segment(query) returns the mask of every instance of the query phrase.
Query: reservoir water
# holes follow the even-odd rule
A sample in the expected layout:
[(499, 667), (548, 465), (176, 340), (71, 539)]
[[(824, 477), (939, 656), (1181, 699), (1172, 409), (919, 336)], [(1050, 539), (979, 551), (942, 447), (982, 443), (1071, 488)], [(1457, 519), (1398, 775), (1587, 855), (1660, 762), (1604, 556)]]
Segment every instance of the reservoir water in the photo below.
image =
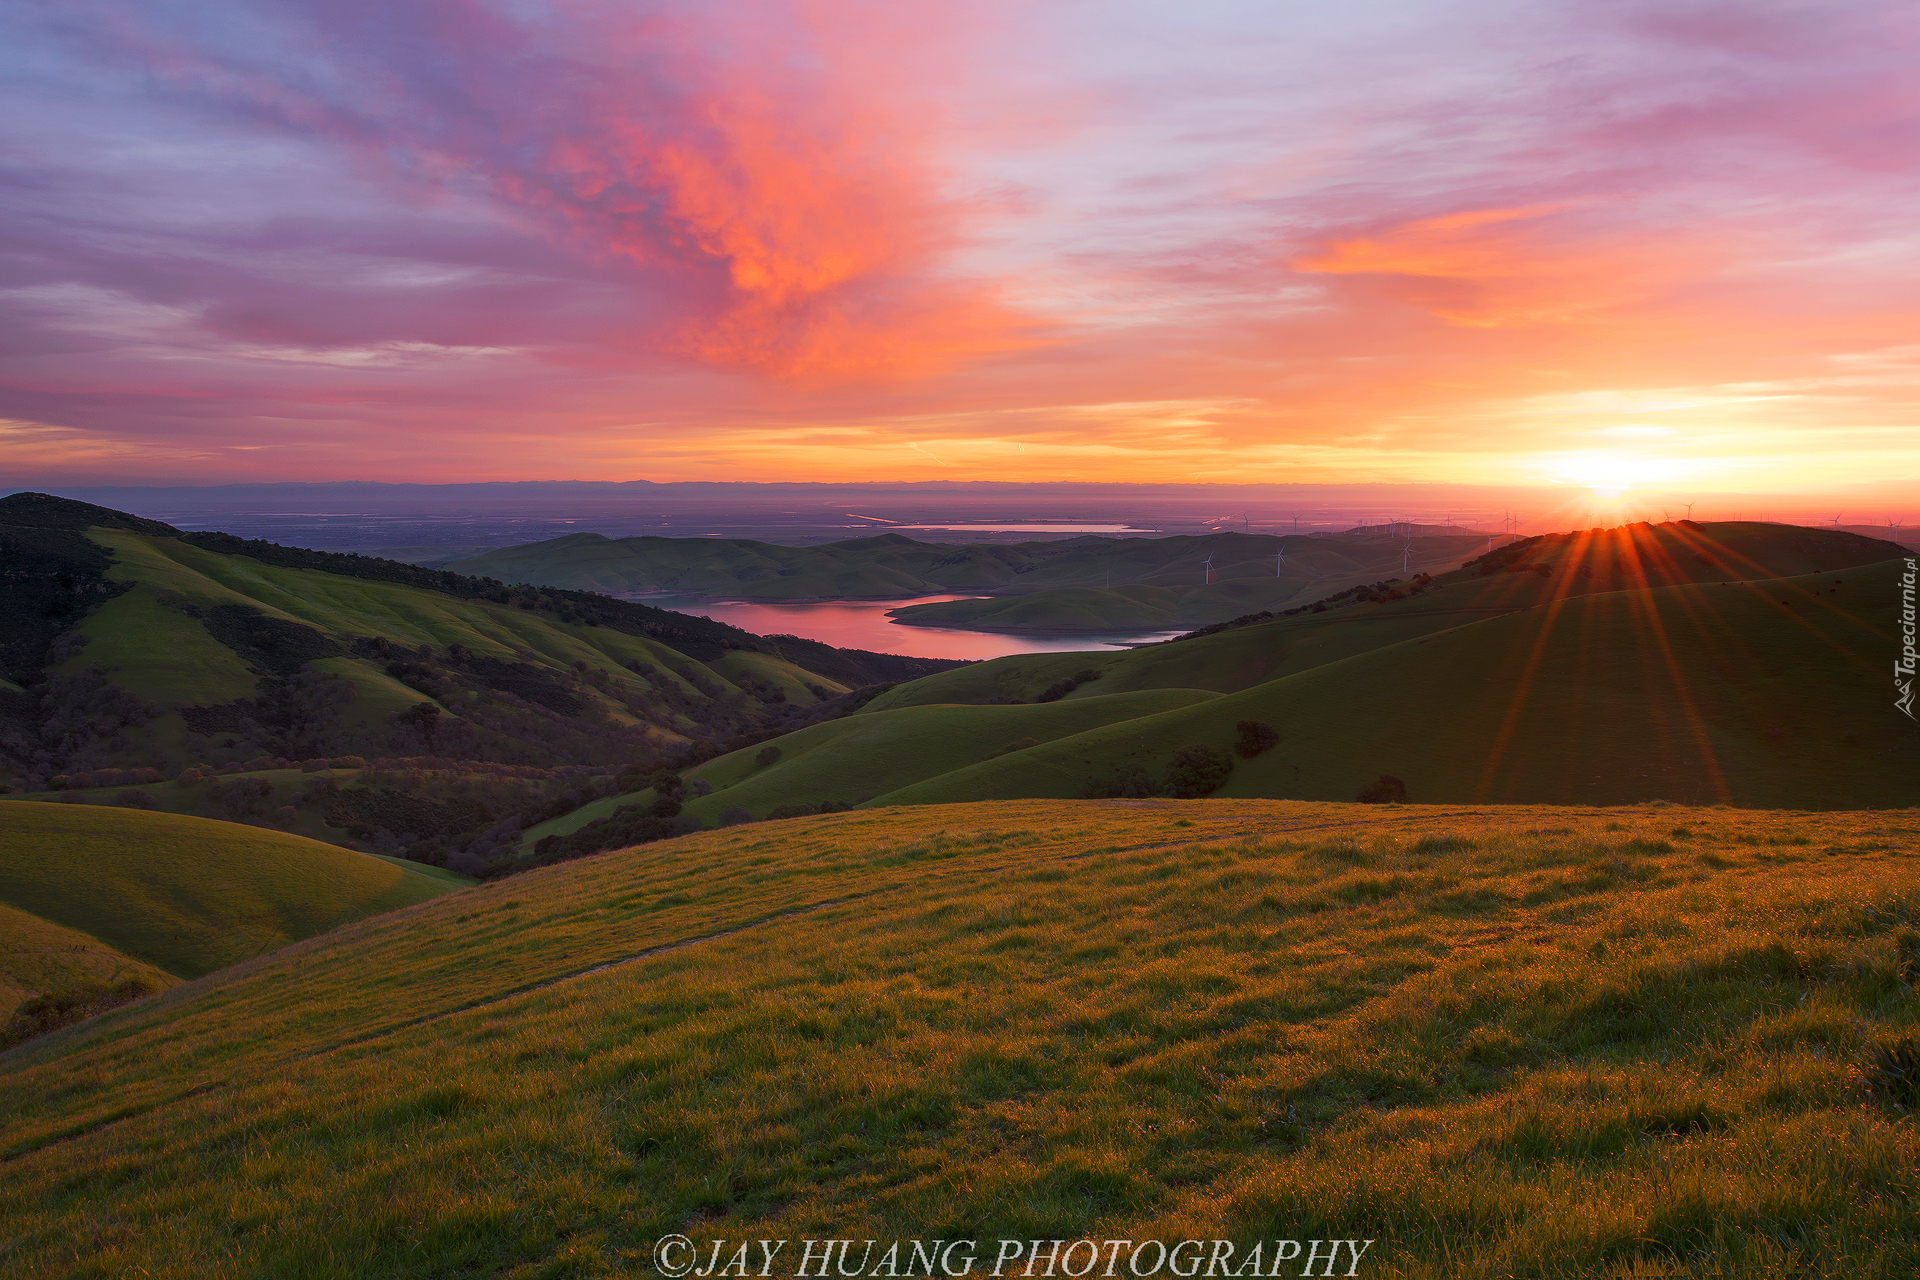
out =
[(888, 619), (887, 611), (907, 605), (977, 598), (963, 595), (938, 595), (887, 601), (842, 601), (807, 603), (762, 603), (652, 596), (632, 597), (654, 606), (707, 617), (758, 634), (790, 634), (846, 648), (930, 658), (983, 659), (1023, 653), (1074, 651), (1114, 651), (1117, 646), (1168, 639), (1179, 632), (1049, 635), (1016, 635), (903, 625)]

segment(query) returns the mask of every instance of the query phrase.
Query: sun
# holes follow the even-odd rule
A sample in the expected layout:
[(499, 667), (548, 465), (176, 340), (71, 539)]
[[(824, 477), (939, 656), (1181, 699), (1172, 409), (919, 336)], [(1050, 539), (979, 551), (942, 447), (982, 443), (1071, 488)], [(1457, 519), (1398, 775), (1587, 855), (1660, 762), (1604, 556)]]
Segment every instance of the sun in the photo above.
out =
[(1556, 483), (1581, 487), (1592, 491), (1597, 498), (1614, 499), (1637, 487), (1673, 481), (1685, 469), (1669, 460), (1612, 452), (1588, 452), (1553, 456), (1545, 460), (1547, 478)]

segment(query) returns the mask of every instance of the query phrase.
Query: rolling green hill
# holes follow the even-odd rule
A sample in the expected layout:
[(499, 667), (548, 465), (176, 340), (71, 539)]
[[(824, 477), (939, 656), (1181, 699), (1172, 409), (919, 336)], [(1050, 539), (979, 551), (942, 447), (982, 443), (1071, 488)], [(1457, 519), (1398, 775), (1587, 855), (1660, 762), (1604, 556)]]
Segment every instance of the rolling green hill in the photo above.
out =
[(1883, 563), (1902, 553), (1897, 545), (1824, 530), (1756, 523), (1688, 525), (1678, 522), (1661, 526), (1639, 525), (1523, 540), (1428, 581), (1415, 590), (1406, 583), (1292, 611), (1292, 617), (1252, 617), (1168, 644), (1141, 647), (1122, 654), (1025, 654), (967, 666), (906, 684), (870, 704), (873, 711), (934, 702), (1030, 701), (1048, 686), (1089, 665), (1104, 673), (1100, 690), (1187, 687), (1230, 692), (1435, 631), (1591, 594), (1680, 584), (1752, 581)]
[[(215, 806), (214, 815), (270, 825), (273, 812), (327, 839), (360, 826), (359, 840), (384, 827), (392, 844), (447, 851), (428, 837), (459, 834), (376, 818), (323, 820), (299, 776), (347, 759), (433, 759), (433, 769), (487, 779), (487, 766), (589, 770), (612, 778), (624, 769), (711, 758), (731, 738), (805, 720), (811, 709), (856, 687), (938, 672), (957, 663), (850, 651), (796, 638), (766, 639), (709, 620), (579, 592), (520, 586), (360, 556), (308, 551), (214, 533), (190, 533), (83, 503), (23, 492), (0, 500), (0, 669), (0, 793), (58, 790), (80, 775), (140, 773), (150, 781), (239, 770), (262, 789), (244, 805)], [(200, 809), (165, 788), (120, 798), (127, 783), (73, 782), (82, 801)], [(503, 817), (468, 805), (483, 826)]]
[[(995, 757), (1015, 766), (1034, 745), (1205, 703), (1216, 695), (1196, 689), (1162, 689), (1102, 695), (1032, 706), (920, 706), (835, 720), (781, 737), (775, 742), (734, 752), (699, 767), (689, 777), (710, 784), (713, 794), (686, 803), (682, 812), (715, 826), (723, 815), (736, 807), (759, 819), (783, 805), (861, 801)], [(779, 753), (770, 764), (761, 764), (757, 758), (770, 747)]]
[(198, 976), (357, 919), (437, 897), (471, 883), (432, 868), (383, 860), (294, 835), (194, 817), (91, 806), (0, 800), (0, 904), (80, 934), (175, 977)]
[[(1214, 675), (1227, 665), (1221, 649), (1244, 654), (1270, 643), (1275, 652), (1261, 675), (1226, 697), (1057, 739), (1012, 758), (981, 763), (879, 796), (876, 805), (1087, 794), (1088, 783), (1138, 769), (1158, 779), (1176, 750), (1197, 744), (1229, 752), (1242, 718), (1274, 725), (1281, 743), (1257, 758), (1237, 761), (1220, 794), (1349, 800), (1384, 773), (1402, 779), (1412, 799), (1444, 802), (1619, 803), (1649, 798), (1787, 808), (1903, 807), (1915, 800), (1916, 734), (1892, 704), (1890, 610), (1900, 565), (1893, 563), (1772, 581), (1678, 586), (1574, 596), (1552, 604), (1445, 627), (1275, 677), (1304, 624), (1290, 619), (1159, 647), (1161, 680), (1177, 679), (1178, 661)], [(1124, 684), (1140, 657), (1114, 660), (1098, 689)], [(1387, 641), (1395, 615), (1382, 608), (1367, 640)], [(1414, 611), (1412, 600), (1399, 616), (1409, 628), (1445, 620)], [(988, 675), (987, 665), (958, 675), (974, 682)]]
[(1259, 1241), (1263, 1276), (1287, 1240), (1292, 1275), (1309, 1240), (1371, 1241), (1356, 1273), (1370, 1276), (1727, 1274), (1897, 1277), (1920, 1268), (1912, 1174), (1920, 1148), (1898, 1080), (1861, 1062), (1920, 1026), (1908, 908), (1920, 893), (1913, 814), (1765, 814), (1713, 809), (1371, 807), (1248, 800), (1013, 803), (846, 813), (697, 835), (543, 871), (357, 923), (0, 1055), (0, 1264), (16, 1274), (109, 1278), (646, 1275), (658, 1237), (853, 1241), (971, 1240), (987, 1274), (1003, 1241), (1062, 1240), (1228, 1240), (1239, 1266)]
[(34, 997), (80, 989), (108, 988), (131, 977), (156, 991), (175, 984), (179, 979), (152, 965), (138, 960), (77, 929), (68, 928), (0, 902), (0, 1031), (17, 1006)]

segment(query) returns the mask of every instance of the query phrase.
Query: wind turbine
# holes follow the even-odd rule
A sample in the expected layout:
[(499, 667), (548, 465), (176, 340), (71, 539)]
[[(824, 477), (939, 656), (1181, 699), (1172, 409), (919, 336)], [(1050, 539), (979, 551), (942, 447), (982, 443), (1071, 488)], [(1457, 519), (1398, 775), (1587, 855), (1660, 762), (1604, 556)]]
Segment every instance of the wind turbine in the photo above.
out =
[(1298, 536), (1300, 521), (1302, 517), (1301, 513), (1290, 513), (1295, 526), (1294, 533)]
[(1691, 511), (1695, 503), (1689, 502), (1684, 505), (1687, 512), (1687, 519), (1691, 520)]
[(1211, 584), (1213, 569), (1213, 556), (1211, 552), (1204, 563), (1205, 580), (1207, 584)]
[(1403, 548), (1403, 573), (1407, 572), (1409, 567), (1412, 548), (1411, 524)]
[(1283, 546), (1276, 553), (1276, 577), (1282, 576), (1282, 567), (1286, 562), (1286, 554)]
[(1832, 527), (1836, 529), (1840, 529), (1843, 512), (1832, 518)]

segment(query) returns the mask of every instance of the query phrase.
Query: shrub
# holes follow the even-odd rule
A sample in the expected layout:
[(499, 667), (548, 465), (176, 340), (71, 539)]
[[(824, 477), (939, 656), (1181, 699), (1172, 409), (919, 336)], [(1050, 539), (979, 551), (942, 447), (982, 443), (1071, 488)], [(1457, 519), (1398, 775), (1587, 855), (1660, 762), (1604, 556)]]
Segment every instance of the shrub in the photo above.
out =
[(1165, 784), (1167, 794), (1179, 798), (1195, 798), (1209, 794), (1225, 782), (1233, 768), (1232, 759), (1225, 753), (1207, 746), (1193, 745), (1176, 751), (1168, 767)]
[(1077, 682), (1072, 679), (1063, 679), (1049, 686), (1035, 698), (1035, 703), (1045, 703), (1058, 700), (1077, 688)]
[(30, 999), (18, 1006), (8, 1024), (0, 1032), (0, 1047), (7, 1047), (106, 1011), (160, 990), (159, 986), (145, 978), (136, 976), (112, 986), (91, 985), (64, 991), (47, 993)]
[(277, 807), (270, 816), (275, 826), (285, 829), (289, 829), (297, 823), (299, 816), (297, 809), (290, 805)]
[(1072, 678), (1077, 684), (1083, 684), (1099, 680), (1103, 674), (1101, 670), (1089, 668), (1076, 673)]
[(1371, 804), (1398, 803), (1404, 802), (1407, 798), (1406, 784), (1399, 778), (1389, 775), (1380, 775), (1376, 782), (1369, 784), (1360, 791), (1356, 798), (1358, 802)]
[(762, 748), (756, 755), (755, 759), (758, 766), (763, 767), (769, 766), (776, 762), (782, 755), (781, 749), (770, 745)]
[(157, 801), (150, 793), (137, 789), (129, 788), (120, 791), (115, 797), (114, 803), (119, 806), (145, 810), (155, 810), (159, 808)]
[(1237, 739), (1234, 746), (1235, 753), (1244, 758), (1253, 758), (1276, 746), (1280, 740), (1279, 732), (1270, 724), (1252, 720), (1241, 720), (1236, 723)]
[(814, 806), (806, 804), (787, 804), (776, 807), (769, 812), (767, 816), (769, 820), (777, 820), (811, 815), (817, 812)]
[(1119, 770), (1105, 778), (1089, 776), (1086, 794), (1087, 798), (1147, 798), (1162, 795), (1161, 789), (1141, 767), (1133, 766)]
[(728, 827), (747, 824), (754, 821), (752, 815), (743, 807), (736, 806), (728, 809), (721, 815), (721, 826)]
[(479, 857), (471, 851), (457, 851), (448, 856), (445, 865), (445, 869), (456, 874), (478, 879), (487, 870), (487, 864)]
[(681, 811), (681, 802), (677, 796), (668, 794), (661, 794), (652, 804), (649, 811), (652, 817), (659, 819), (669, 819), (677, 816)]

